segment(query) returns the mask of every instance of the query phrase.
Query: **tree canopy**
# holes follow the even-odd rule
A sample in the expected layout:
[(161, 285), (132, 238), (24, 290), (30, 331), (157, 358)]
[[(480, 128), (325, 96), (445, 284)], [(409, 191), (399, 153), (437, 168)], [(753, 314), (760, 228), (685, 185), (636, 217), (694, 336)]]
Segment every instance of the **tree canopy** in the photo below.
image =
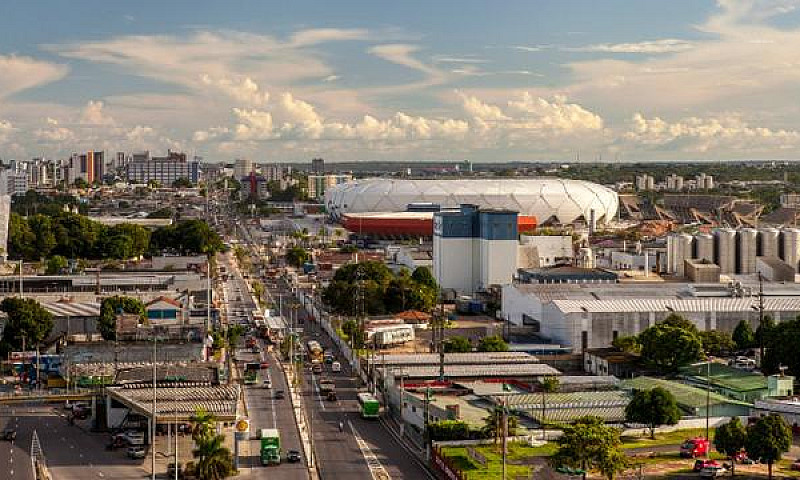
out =
[(747, 432), (738, 417), (733, 416), (729, 422), (716, 428), (714, 439), (714, 445), (718, 452), (725, 454), (731, 460), (732, 472), (732, 476), (735, 476), (735, 464), (734, 457), (745, 448), (747, 436)]
[(21, 350), (24, 344), (27, 349), (39, 344), (50, 335), (54, 325), (52, 314), (34, 299), (13, 297), (6, 297), (0, 304), (0, 309), (8, 315), (3, 332), (1, 349), (3, 354), (13, 350)]
[(729, 333), (720, 331), (710, 330), (697, 333), (700, 339), (702, 344), (703, 351), (707, 354), (715, 356), (721, 356), (726, 355), (735, 350), (736, 346)]
[(782, 322), (769, 328), (769, 333), (766, 333), (764, 342), (765, 350), (762, 369), (766, 374), (778, 373), (781, 366), (787, 366), (789, 374), (797, 376), (800, 372), (800, 319)]
[(286, 261), (291, 265), (299, 268), (311, 260), (311, 256), (308, 251), (304, 248), (299, 246), (293, 246), (287, 250), (286, 255)]
[(605, 478), (612, 480), (627, 468), (627, 461), (621, 446), (620, 432), (615, 428), (606, 426), (599, 417), (591, 416), (586, 416), (578, 419), (571, 425), (564, 427), (562, 436), (557, 439), (558, 450), (548, 461), (555, 468), (565, 467), (578, 468), (586, 472), (592, 469), (597, 469)]
[(625, 409), (625, 417), (628, 422), (646, 425), (650, 431), (651, 438), (655, 438), (655, 429), (661, 425), (676, 425), (680, 419), (681, 414), (675, 398), (670, 392), (660, 387), (657, 387), (650, 390), (634, 390), (633, 397)]
[(781, 459), (783, 454), (788, 451), (792, 444), (792, 433), (790, 428), (783, 419), (783, 418), (776, 414), (771, 414), (760, 418), (754, 423), (748, 426), (745, 447), (749, 457), (754, 460), (768, 464), (769, 478), (772, 479), (772, 468), (773, 464)]
[(465, 337), (461, 336), (456, 336), (445, 339), (443, 343), (444, 353), (466, 353), (472, 351), (472, 345), (469, 339)]
[(145, 307), (140, 299), (124, 296), (113, 296), (103, 299), (101, 306), (101, 310), (100, 317), (98, 321), (98, 329), (105, 340), (112, 340), (116, 338), (116, 315), (120, 313), (138, 314), (143, 321), (146, 318)]
[(491, 336), (486, 336), (481, 339), (477, 348), (479, 352), (503, 352), (509, 350), (508, 344), (504, 341), (502, 337), (498, 335), (493, 335)]
[(737, 325), (732, 335), (732, 339), (735, 344), (737, 349), (742, 350), (754, 347), (756, 343), (755, 340), (755, 336), (749, 321), (742, 319)]
[(702, 342), (695, 326), (681, 317), (673, 314), (663, 321), (643, 331), (638, 337), (641, 347), (641, 354), (644, 361), (655, 368), (668, 373), (675, 372), (682, 366), (704, 358)]
[(224, 250), (224, 244), (220, 236), (204, 221), (195, 219), (181, 221), (175, 224), (156, 229), (152, 235), (150, 248), (151, 252), (172, 252), (184, 255), (211, 255)]
[[(395, 274), (381, 261), (365, 261), (357, 264), (353, 263), (344, 266), (337, 270), (330, 284), (323, 292), (323, 299), (335, 313), (346, 315), (377, 315), (410, 310), (431, 311), (435, 304), (437, 295), (436, 288), (414, 279), (414, 274), (410, 275), (404, 272)], [(427, 281), (424, 273), (420, 273), (416, 276), (423, 281)]]

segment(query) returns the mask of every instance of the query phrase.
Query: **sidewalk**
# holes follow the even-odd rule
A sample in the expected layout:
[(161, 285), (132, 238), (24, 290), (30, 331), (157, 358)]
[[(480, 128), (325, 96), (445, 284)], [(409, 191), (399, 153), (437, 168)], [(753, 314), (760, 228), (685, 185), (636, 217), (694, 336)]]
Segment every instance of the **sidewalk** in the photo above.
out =
[[(311, 443), (307, 426), (305, 411), (301, 397), (294, 385), (294, 379), (291, 371), (286, 369), (286, 365), (281, 362), (281, 366), (289, 389), (289, 397), (292, 404), (292, 408), (295, 418), (296, 424), (299, 430), (304, 456), (307, 466), (313, 454), (311, 448)], [(313, 467), (309, 467), (309, 477), (313, 480), (319, 480), (319, 475), (315, 463)]]

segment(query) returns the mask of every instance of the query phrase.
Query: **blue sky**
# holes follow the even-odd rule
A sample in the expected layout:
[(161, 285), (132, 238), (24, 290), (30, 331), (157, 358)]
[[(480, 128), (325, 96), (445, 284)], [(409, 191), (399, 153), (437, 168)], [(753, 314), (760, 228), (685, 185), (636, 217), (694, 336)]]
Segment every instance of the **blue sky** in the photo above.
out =
[(258, 161), (302, 161), (318, 155), (331, 160), (557, 160), (615, 158), (626, 160), (686, 159), (795, 158), (800, 138), (800, 109), (794, 105), (800, 78), (798, 3), (790, 0), (633, 2), (627, 1), (460, 1), (346, 2), (316, 1), (274, 2), (254, 1), (20, 2), (0, 6), (0, 158), (57, 157), (82, 149), (132, 150), (178, 148), (223, 162), (243, 155)]

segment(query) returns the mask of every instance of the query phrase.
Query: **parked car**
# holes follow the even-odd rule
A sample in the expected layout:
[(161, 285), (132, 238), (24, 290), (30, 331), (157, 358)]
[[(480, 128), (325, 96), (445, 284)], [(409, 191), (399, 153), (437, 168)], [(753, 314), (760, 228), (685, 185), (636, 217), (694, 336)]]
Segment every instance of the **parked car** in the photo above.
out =
[(275, 390), (274, 397), (276, 399), (283, 399), (285, 398), (285, 394), (283, 390), (277, 390), (276, 392)]
[(11, 428), (8, 428), (3, 431), (3, 440), (8, 441), (14, 441), (16, 438), (16, 434), (17, 434), (16, 430), (15, 430)]
[(722, 466), (715, 460), (707, 460), (699, 459), (694, 462), (693, 471), (697, 472), (701, 472), (705, 467), (710, 466)]
[(272, 383), (270, 378), (265, 378), (263, 381), (263, 388), (267, 389), (271, 389), (272, 387)]
[(134, 459), (143, 459), (146, 455), (146, 451), (145, 447), (141, 446), (132, 446), (127, 449), (126, 454), (129, 458)]
[(722, 465), (709, 465), (702, 468), (700, 472), (700, 478), (715, 478), (721, 476), (727, 472), (727, 468)]
[(292, 463), (297, 463), (301, 461), (301, 455), (299, 451), (297, 450), (289, 450), (287, 453), (287, 462)]

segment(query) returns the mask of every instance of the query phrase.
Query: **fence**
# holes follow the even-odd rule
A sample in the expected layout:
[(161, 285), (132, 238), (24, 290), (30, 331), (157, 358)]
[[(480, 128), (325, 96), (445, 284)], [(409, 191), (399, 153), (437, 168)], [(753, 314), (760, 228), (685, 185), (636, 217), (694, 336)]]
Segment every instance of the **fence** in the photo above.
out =
[(39, 440), (38, 435), (36, 430), (34, 430), (32, 435), (31, 452), (30, 454), (32, 465), (36, 480), (51, 480), (51, 476), (47, 468), (45, 458)]
[(458, 469), (453, 464), (447, 457), (443, 455), (439, 447), (433, 447), (431, 451), (431, 461), (435, 470), (443, 475), (447, 480), (467, 480), (467, 476)]

